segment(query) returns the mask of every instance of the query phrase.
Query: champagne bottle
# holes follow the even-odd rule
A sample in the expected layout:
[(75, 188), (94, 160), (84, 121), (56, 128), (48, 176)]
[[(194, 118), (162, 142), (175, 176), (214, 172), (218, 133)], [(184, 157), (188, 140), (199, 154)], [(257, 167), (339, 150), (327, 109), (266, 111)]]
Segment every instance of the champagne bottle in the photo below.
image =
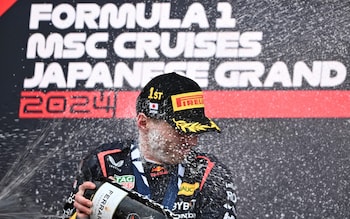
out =
[(161, 205), (149, 199), (134, 191), (130, 191), (125, 189), (120, 185), (108, 179), (103, 179), (100, 181), (95, 181), (96, 187), (94, 190), (86, 190), (83, 196), (89, 199), (93, 202), (92, 215), (90, 215), (90, 219), (127, 219), (131, 218), (144, 219), (171, 219), (176, 218), (176, 215)]

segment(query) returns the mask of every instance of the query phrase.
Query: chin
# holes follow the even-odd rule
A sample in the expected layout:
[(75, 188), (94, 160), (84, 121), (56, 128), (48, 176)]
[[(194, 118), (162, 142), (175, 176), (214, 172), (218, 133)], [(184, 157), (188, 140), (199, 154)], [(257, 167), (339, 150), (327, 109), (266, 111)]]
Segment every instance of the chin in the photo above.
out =
[(171, 160), (165, 161), (165, 163), (175, 165), (173, 164), (178, 164), (182, 163), (185, 159), (185, 158), (182, 159), (178, 158), (177, 159), (173, 159)]

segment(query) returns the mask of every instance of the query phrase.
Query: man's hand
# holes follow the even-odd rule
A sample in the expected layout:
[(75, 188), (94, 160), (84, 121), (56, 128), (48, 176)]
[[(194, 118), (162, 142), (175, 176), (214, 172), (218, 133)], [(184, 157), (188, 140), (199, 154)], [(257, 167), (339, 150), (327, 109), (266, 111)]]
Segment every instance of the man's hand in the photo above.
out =
[(80, 219), (88, 219), (92, 212), (92, 208), (91, 210), (92, 205), (92, 201), (91, 201), (83, 196), (86, 189), (95, 189), (96, 185), (93, 183), (88, 181), (86, 182), (85, 182), (79, 186), (79, 191), (76, 193), (75, 198), (74, 207), (76, 208), (77, 218)]

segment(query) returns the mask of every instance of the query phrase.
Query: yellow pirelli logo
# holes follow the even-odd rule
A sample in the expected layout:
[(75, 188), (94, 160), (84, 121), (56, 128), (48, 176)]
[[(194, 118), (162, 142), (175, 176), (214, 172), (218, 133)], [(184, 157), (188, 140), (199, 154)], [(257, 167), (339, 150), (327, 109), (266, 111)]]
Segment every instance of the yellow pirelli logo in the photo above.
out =
[(197, 91), (199, 92), (192, 92), (180, 94), (175, 95), (171, 96), (173, 108), (174, 112), (188, 109), (200, 108), (204, 108), (203, 96), (203, 92), (201, 91)]

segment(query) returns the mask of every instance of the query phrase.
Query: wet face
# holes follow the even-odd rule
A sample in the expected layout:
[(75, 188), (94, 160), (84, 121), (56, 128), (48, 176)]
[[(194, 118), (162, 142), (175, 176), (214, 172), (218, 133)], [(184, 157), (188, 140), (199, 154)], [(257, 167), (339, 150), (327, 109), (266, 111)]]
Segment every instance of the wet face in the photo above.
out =
[(198, 141), (198, 135), (187, 135), (181, 134), (172, 127), (165, 121), (159, 120), (150, 119), (148, 123), (149, 124), (147, 133), (146, 138), (148, 142), (148, 149), (147, 158), (160, 163), (175, 164), (181, 163), (186, 157), (189, 153), (191, 148), (197, 145)]

